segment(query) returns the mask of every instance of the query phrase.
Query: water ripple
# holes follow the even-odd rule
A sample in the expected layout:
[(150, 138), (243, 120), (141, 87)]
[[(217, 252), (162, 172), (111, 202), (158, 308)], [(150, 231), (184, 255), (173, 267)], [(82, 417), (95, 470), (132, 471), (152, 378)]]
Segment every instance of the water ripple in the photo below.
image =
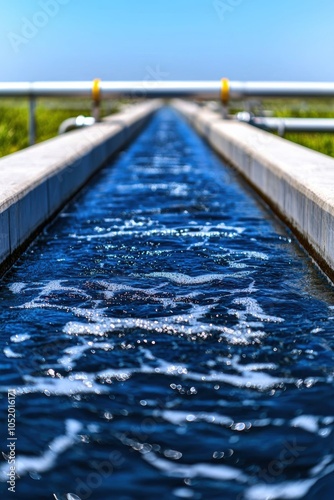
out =
[[(214, 498), (255, 500), (290, 498), (331, 499), (333, 490), (334, 377), (333, 290), (280, 222), (250, 193), (244, 185), (174, 113), (167, 109), (158, 114), (136, 142), (117, 156), (41, 235), (3, 279), (1, 288), (0, 405), (4, 422), (7, 417), (7, 388), (16, 389), (18, 485), (22, 499), (68, 498), (129, 499)], [(0, 481), (6, 481), (7, 464), (0, 467)]]

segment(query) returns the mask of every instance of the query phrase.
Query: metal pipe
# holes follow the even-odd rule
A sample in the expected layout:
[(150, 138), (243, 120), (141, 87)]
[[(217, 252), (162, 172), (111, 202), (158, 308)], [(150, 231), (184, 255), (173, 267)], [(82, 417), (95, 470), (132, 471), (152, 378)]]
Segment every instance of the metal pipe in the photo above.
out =
[(96, 121), (94, 117), (86, 117), (82, 115), (80, 115), (77, 117), (69, 118), (63, 121), (59, 127), (58, 132), (59, 135), (63, 134), (71, 130), (75, 129), (89, 126), (93, 125)]
[(334, 133), (334, 119), (318, 118), (278, 118), (256, 117), (247, 112), (241, 112), (236, 115), (237, 119), (263, 129), (271, 131), (275, 131), (282, 135), (286, 132), (321, 132)]
[[(122, 81), (116, 82), (100, 81), (100, 87), (101, 97), (133, 97), (137, 98), (146, 97), (192, 97), (219, 98), (221, 87), (220, 81), (216, 82), (180, 82), (136, 81), (128, 82)], [(92, 82), (88, 81), (84, 82), (59, 82), (9, 83), (0, 83), (0, 96), (12, 97), (19, 96), (58, 97), (92, 97)]]
[[(142, 98), (157, 97), (185, 97), (209, 99), (220, 99), (222, 95), (222, 82), (218, 81), (130, 81), (100, 81), (100, 87), (101, 97), (113, 97), (117, 98), (126, 97)], [(261, 98), (288, 97), (334, 97), (334, 82), (250, 82), (228, 81), (228, 99), (241, 99), (253, 97)], [(43, 97), (92, 97), (92, 82), (88, 81), (81, 82), (36, 82), (32, 83), (26, 82), (19, 83), (15, 82), (0, 83), (0, 97), (30, 96)]]
[(29, 101), (29, 123), (28, 127), (29, 145), (31, 146), (35, 144), (36, 140), (36, 117), (35, 113), (36, 107), (36, 100), (34, 96), (30, 96)]
[(286, 97), (334, 97), (334, 82), (254, 82), (236, 82), (230, 82), (230, 94), (234, 99), (249, 97), (273, 98)]

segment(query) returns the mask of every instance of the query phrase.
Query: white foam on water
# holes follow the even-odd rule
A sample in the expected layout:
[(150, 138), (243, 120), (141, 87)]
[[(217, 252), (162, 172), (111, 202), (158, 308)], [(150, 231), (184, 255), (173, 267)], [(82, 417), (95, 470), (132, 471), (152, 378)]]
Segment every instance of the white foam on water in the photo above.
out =
[[(105, 226), (95, 226), (93, 230), (95, 234), (102, 234), (109, 233), (113, 230), (120, 232), (120, 231), (125, 232), (132, 231), (138, 229), (139, 231), (155, 226), (160, 230), (165, 229), (164, 225), (158, 222), (146, 217), (138, 217), (139, 221), (132, 218), (127, 220), (121, 219), (110, 219), (106, 218), (102, 220), (105, 222), (114, 222), (114, 224), (110, 225), (106, 228)], [(115, 224), (115, 222), (120, 222), (119, 224)]]
[[(72, 373), (70, 377), (54, 378), (48, 377), (26, 378), (27, 385), (19, 389), (22, 393), (47, 391), (51, 394), (73, 394), (83, 392), (99, 393), (107, 389), (95, 380), (112, 380), (125, 381), (135, 373), (160, 374), (171, 376), (181, 376), (188, 379), (206, 382), (222, 382), (239, 387), (262, 390), (278, 386), (291, 381), (264, 373), (263, 370), (275, 369), (275, 365), (259, 364), (242, 365), (236, 357), (228, 362), (237, 373), (224, 373), (212, 370), (205, 373), (189, 372), (187, 366), (177, 365), (159, 359), (154, 367), (144, 363), (139, 367), (125, 370), (109, 369), (96, 374)], [(230, 344), (248, 344), (255, 338), (263, 336), (264, 332), (252, 330), (241, 323), (234, 329), (201, 321), (216, 303), (215, 297), (211, 304), (202, 306), (190, 304), (190, 312), (155, 319), (137, 318), (111, 318), (106, 316), (107, 309), (56, 306), (71, 312), (79, 318), (84, 318), (89, 322), (85, 323), (74, 321), (68, 322), (63, 329), (64, 333), (74, 336), (87, 334), (101, 337), (108, 334), (135, 328), (162, 333), (181, 335), (198, 335), (204, 338), (216, 331)], [(108, 299), (119, 293), (145, 294), (162, 303), (164, 307), (174, 307), (177, 302), (197, 296), (201, 292), (194, 292), (187, 295), (176, 295), (173, 299), (155, 296), (166, 283), (161, 284), (152, 289), (145, 289), (103, 280), (91, 283), (101, 287), (102, 292)], [(84, 345), (67, 348), (57, 362), (68, 371), (73, 370), (76, 360), (80, 359), (89, 348), (111, 349), (114, 345), (107, 342), (88, 342), (83, 338)], [(33, 307), (52, 306), (50, 298), (45, 304), (43, 298), (54, 290), (77, 294), (81, 297), (90, 297), (82, 290), (64, 285), (64, 280), (55, 280), (43, 285), (37, 296), (30, 303)], [(207, 274), (195, 277), (180, 273), (162, 273), (151, 273), (147, 276), (167, 278), (178, 283), (192, 283), (201, 284), (225, 278), (223, 274)], [(273, 317), (265, 315), (255, 299), (238, 299), (232, 302), (246, 305), (246, 312), (252, 312), (259, 317), (273, 320)], [(253, 281), (246, 290), (251, 293), (255, 290)], [(16, 341), (20, 340), (16, 335)]]
[(73, 307), (69, 310), (78, 317), (82, 317), (90, 321), (98, 322), (103, 320), (104, 316), (104, 312), (108, 309), (107, 308), (97, 309), (87, 308)]
[(171, 182), (169, 183), (137, 183), (121, 184), (117, 184), (116, 187), (117, 191), (122, 193), (131, 192), (131, 193), (135, 190), (139, 190), (150, 191), (155, 192), (161, 190), (166, 191), (170, 191), (172, 195), (176, 190), (182, 190), (188, 192), (188, 188), (189, 188), (188, 184), (182, 183)]
[(305, 496), (313, 485), (317, 482), (317, 479), (306, 479), (308, 480), (293, 481), (287, 482), (280, 484), (272, 485), (268, 485), (264, 484), (251, 486), (251, 487), (247, 489), (244, 495), (246, 500), (270, 500), (285, 499), (296, 500), (301, 498), (305, 498)]
[(20, 294), (28, 285), (27, 283), (21, 282), (17, 282), (10, 285), (9, 284), (9, 288), (13, 293), (17, 294)]
[[(198, 292), (194, 291), (186, 294), (178, 295), (175, 296), (175, 302), (181, 302), (188, 301), (188, 299), (195, 299), (200, 295), (203, 293), (199, 291)], [(216, 297), (210, 297), (210, 298), (213, 302), (217, 302), (218, 298)], [(158, 286), (165, 286), (165, 284), (161, 285)]]
[(260, 391), (282, 386), (282, 384), (293, 383), (294, 379), (286, 379), (279, 377), (274, 377), (268, 374), (259, 372), (248, 372), (242, 375), (226, 374), (212, 371), (207, 374), (201, 374), (194, 372), (188, 372), (185, 378), (193, 380), (208, 382), (223, 382), (241, 388), (255, 389)]
[[(91, 299), (91, 296), (79, 288), (65, 286), (62, 284), (68, 280), (52, 280), (47, 283), (43, 285), (34, 283), (31, 284), (34, 286), (39, 285), (41, 288), (39, 292), (36, 297), (32, 300), (25, 303), (16, 307), (27, 309), (39, 307), (49, 307), (62, 308), (58, 305), (53, 305), (48, 302), (45, 302), (45, 298), (54, 292), (64, 292), (64, 294), (72, 296), (73, 294), (80, 297), (84, 299)], [(25, 289), (29, 290), (33, 287), (30, 286)]]
[(189, 186), (186, 184), (182, 184), (184, 185), (179, 184), (170, 189), (170, 196), (179, 197), (187, 197), (189, 194)]
[(193, 413), (181, 411), (173, 410), (165, 410), (156, 412), (154, 414), (173, 424), (178, 425), (191, 422), (195, 422), (202, 421), (219, 425), (230, 427), (233, 425), (234, 421), (229, 417), (221, 415), (216, 413), (202, 412), (197, 412)]
[(192, 478), (203, 477), (222, 481), (231, 480), (236, 480), (242, 483), (246, 482), (249, 478), (239, 469), (225, 465), (213, 465), (204, 463), (192, 464), (182, 464), (178, 462), (172, 462), (159, 457), (154, 452), (150, 452), (142, 455), (142, 458), (154, 467), (169, 476), (176, 477)]
[[(117, 228), (121, 230), (125, 230), (130, 228), (132, 229), (138, 227), (149, 227), (153, 225), (159, 225), (161, 228), (161, 224), (149, 218), (143, 217), (139, 217), (140, 220), (136, 220), (132, 218), (124, 221), (124, 219), (122, 225)], [(163, 228), (166, 226), (162, 226)]]
[(222, 249), (226, 252), (225, 255), (218, 254), (214, 254), (213, 256), (218, 257), (223, 257), (225, 256), (232, 255), (244, 257), (247, 259), (251, 259), (253, 258), (266, 261), (269, 260), (269, 255), (266, 254), (262, 252), (254, 251), (247, 251), (235, 250), (227, 248)]
[(318, 417), (311, 415), (301, 415), (291, 420), (290, 424), (292, 427), (296, 427), (301, 428), (309, 432), (314, 433), (318, 432), (319, 428), (319, 417)]
[[(255, 338), (262, 338), (266, 333), (259, 330), (254, 331), (250, 328), (250, 324), (238, 324), (236, 328), (231, 328), (211, 323), (200, 321), (215, 305), (217, 298), (213, 298), (213, 302), (204, 306), (200, 306), (196, 304), (188, 304), (191, 308), (189, 313), (178, 314), (169, 316), (160, 317), (155, 319), (133, 318), (111, 318), (104, 316), (105, 309), (95, 309), (71, 308), (72, 313), (79, 317), (83, 317), (89, 321), (89, 323), (82, 323), (75, 321), (68, 322), (63, 329), (63, 332), (70, 335), (94, 335), (103, 336), (113, 333), (117, 333), (121, 330), (137, 328), (158, 333), (163, 333), (175, 335), (207, 335), (217, 332), (230, 344), (248, 344)], [(201, 292), (195, 292), (191, 294), (178, 296), (172, 299), (152, 295), (154, 301), (160, 302), (165, 307), (176, 307), (178, 302), (196, 297)], [(150, 292), (145, 290), (140, 291), (146, 293), (150, 296)]]
[(194, 490), (192, 490), (189, 488), (178, 488), (172, 491), (173, 495), (180, 498), (193, 498), (195, 494)]
[(108, 231), (97, 234), (79, 235), (75, 233), (68, 235), (72, 238), (90, 241), (93, 239), (108, 238), (112, 239), (121, 236), (143, 237), (148, 238), (156, 236), (167, 237), (201, 238), (234, 238), (240, 234), (236, 231), (231, 231), (213, 230), (209, 232), (205, 231), (194, 231), (192, 227), (179, 229), (157, 229), (145, 230), (147, 229), (139, 230), (126, 230)]
[(149, 331), (154, 331), (158, 333), (177, 333), (192, 334), (216, 331), (230, 333), (230, 330), (220, 326), (197, 321), (208, 312), (212, 306), (201, 306), (194, 304), (191, 308), (191, 312), (186, 314), (179, 314), (155, 319), (133, 318), (111, 318), (105, 317), (102, 310), (95, 310), (93, 315), (91, 310), (86, 310), (78, 308), (73, 308), (73, 312), (78, 316), (84, 317), (96, 323), (81, 323), (72, 321), (66, 324), (63, 330), (66, 333), (72, 335), (89, 334), (102, 336), (107, 333), (126, 329), (139, 328)]
[[(51, 470), (55, 465), (60, 455), (70, 448), (77, 442), (78, 434), (82, 428), (82, 424), (78, 421), (73, 419), (69, 419), (65, 421), (65, 428), (66, 430), (65, 434), (57, 437), (48, 445), (48, 449), (38, 457), (34, 456), (29, 456), (17, 455), (15, 464), (16, 474), (20, 477), (28, 473), (34, 472), (37, 473), (42, 473)], [(9, 464), (6, 463), (0, 466), (0, 481), (4, 482), (8, 480)]]
[(224, 223), (220, 223), (214, 227), (217, 227), (215, 228), (222, 229), (230, 231), (234, 231), (238, 233), (238, 234), (242, 234), (245, 230), (245, 228), (237, 227), (233, 226), (229, 226)]
[[(160, 291), (158, 290), (166, 285), (162, 284), (154, 288), (146, 289), (145, 288), (133, 287), (125, 284), (108, 282), (104, 280), (95, 282), (95, 284), (101, 286), (105, 291), (103, 292), (105, 299), (110, 299), (114, 297), (118, 294), (125, 292), (136, 292), (144, 294), (150, 296), (154, 296)], [(159, 299), (158, 297), (155, 298)]]
[[(232, 360), (232, 366), (238, 373), (234, 374), (211, 370), (204, 373), (197, 372), (189, 370), (188, 366), (181, 364), (174, 364), (160, 358), (155, 358), (149, 349), (141, 350), (145, 359), (154, 363), (149, 364), (141, 360), (140, 366), (128, 368), (108, 368), (96, 373), (72, 372), (68, 377), (55, 376), (52, 369), (53, 377), (34, 377), (26, 375), (24, 379), (27, 384), (16, 388), (17, 394), (42, 393), (49, 395), (70, 395), (82, 393), (94, 393), (99, 394), (109, 390), (107, 386), (99, 382), (103, 381), (109, 384), (114, 381), (125, 382), (135, 374), (162, 375), (170, 377), (182, 377), (182, 379), (207, 383), (226, 383), (235, 387), (259, 390), (264, 390), (276, 387), (280, 387), (284, 384), (294, 383), (294, 379), (288, 379), (272, 376), (258, 370), (274, 368), (270, 365), (264, 364), (255, 364), (243, 365), (238, 363), (238, 359)], [(202, 419), (212, 420), (212, 415), (202, 413)], [(0, 386), (0, 392), (6, 392), (7, 388)], [(74, 355), (83, 354), (79, 349), (77, 353), (74, 349)], [(70, 358), (69, 363), (73, 363), (74, 359)], [(225, 417), (221, 416), (222, 424)]]
[(241, 305), (245, 307), (245, 310), (243, 311), (233, 309), (229, 309), (228, 312), (229, 314), (234, 315), (239, 319), (246, 322), (247, 316), (250, 315), (265, 322), (282, 322), (285, 320), (282, 318), (273, 316), (265, 314), (261, 307), (258, 303), (256, 299), (249, 297), (245, 297), (243, 298), (238, 298), (234, 299), (232, 303), (237, 305)]
[(226, 362), (236, 369), (240, 372), (242, 372), (257, 371), (266, 369), (267, 370), (274, 370), (278, 368), (277, 364), (271, 363), (257, 363), (241, 364), (239, 363), (240, 359), (240, 355), (236, 355), (231, 358), (225, 358)]
[(311, 476), (315, 476), (322, 477), (330, 473), (334, 470), (334, 465), (333, 461), (334, 459), (334, 455), (327, 455), (323, 457), (322, 461), (311, 469), (310, 474)]
[(239, 253), (249, 258), (254, 258), (262, 260), (269, 260), (269, 256), (266, 254), (262, 252), (254, 251), (243, 251)]
[(92, 335), (102, 337), (114, 333), (118, 335), (119, 332), (128, 329), (139, 329), (147, 331), (152, 331), (156, 333), (164, 333), (174, 335), (200, 336), (204, 337), (218, 331), (220, 336), (225, 339), (228, 344), (235, 345), (240, 344), (245, 345), (249, 344), (254, 338), (260, 338), (266, 334), (260, 331), (253, 331), (249, 329), (233, 329), (209, 323), (200, 323), (196, 314), (190, 313), (149, 320), (141, 318), (108, 318), (101, 316), (97, 322), (93, 323), (82, 323), (74, 321), (68, 322), (63, 329), (64, 333), (72, 336), (83, 335)]
[(180, 273), (172, 272), (153, 272), (144, 275), (145, 277), (160, 278), (165, 278), (177, 284), (182, 285), (191, 285), (209, 283), (213, 281), (217, 281), (217, 280), (221, 281), (226, 278), (226, 275), (217, 273), (213, 274), (208, 274), (192, 277), (188, 275)]
[(247, 276), (252, 273), (249, 271), (244, 271), (240, 272), (231, 274), (213, 273), (196, 276), (191, 276), (186, 274), (175, 272), (156, 272), (148, 273), (142, 276), (148, 277), (157, 278), (165, 278), (179, 285), (194, 285), (201, 284), (210, 283), (214, 281), (223, 281), (228, 278), (239, 278)]
[(154, 416), (158, 416), (171, 423), (175, 425), (180, 425), (191, 421), (196, 420), (196, 416), (193, 414), (189, 412), (174, 410), (168, 410), (158, 411), (158, 410), (154, 412)]
[(209, 241), (209, 238), (204, 238), (203, 240), (192, 244), (188, 245), (187, 250), (191, 250), (191, 249), (199, 247), (206, 246)]
[[(156, 367), (144, 363), (138, 368), (132, 368), (121, 371), (123, 377), (129, 378), (135, 373), (158, 374), (169, 376), (182, 376), (183, 379), (188, 380), (204, 382), (223, 382), (238, 387), (259, 390), (264, 390), (282, 386), (282, 384), (289, 384), (294, 383), (294, 379), (288, 379), (280, 377), (275, 377), (263, 372), (255, 371), (263, 367), (267, 368), (267, 365), (240, 365), (236, 361), (234, 367), (241, 374), (235, 374), (223, 373), (220, 371), (209, 371), (205, 373), (190, 371), (186, 365), (176, 364), (171, 363), (156, 357)], [(111, 380), (119, 376), (120, 370), (107, 369), (97, 374), (98, 378)]]
[[(189, 225), (191, 226), (191, 230), (192, 230), (196, 228), (199, 232), (203, 233), (207, 233), (209, 235), (213, 232), (217, 232), (217, 228), (219, 230), (223, 229), (226, 233), (234, 232), (238, 234), (242, 234), (246, 228), (242, 228), (233, 226), (229, 226), (224, 223), (216, 224), (218, 225), (213, 225), (209, 223), (207, 223), (204, 225), (200, 226), (195, 222), (190, 222)], [(188, 230), (189, 226), (187, 226), (183, 229)]]
[[(15, 387), (16, 394), (20, 395), (36, 393), (44, 394), (47, 396), (54, 395), (58, 396), (59, 395), (72, 396), (70, 395), (89, 393), (100, 394), (107, 391), (107, 388), (95, 382), (95, 375), (87, 373), (74, 373), (67, 377), (37, 377), (26, 375), (24, 377), (25, 385)], [(5, 392), (9, 389), (4, 386), (0, 386), (0, 392)]]
[(4, 353), (7, 358), (21, 358), (24, 356), (18, 353), (16, 353), (9, 347), (5, 347), (3, 350)]
[(255, 287), (255, 281), (253, 280), (248, 286), (249, 287), (242, 289), (238, 289), (228, 290), (226, 291), (232, 295), (241, 294), (250, 294), (254, 293), (259, 290), (256, 288)]
[(75, 365), (75, 361), (79, 360), (87, 350), (91, 350), (92, 349), (96, 350), (100, 349), (105, 350), (110, 350), (114, 348), (114, 344), (106, 342), (88, 342), (83, 345), (70, 347), (64, 350), (64, 355), (58, 359), (58, 363), (64, 367), (68, 371), (72, 370)]
[(107, 217), (103, 219), (104, 221), (109, 223), (112, 222), (123, 222), (124, 219), (117, 217), (112, 218), (108, 217)]
[(284, 483), (272, 485), (262, 484), (255, 485), (248, 488), (245, 493), (245, 500), (276, 500), (285, 499), (296, 500), (301, 498), (305, 498), (311, 488), (315, 484), (321, 479), (334, 471), (333, 455), (329, 455), (324, 457), (322, 461), (310, 471), (311, 478), (294, 481), (285, 481)]
[(248, 266), (247, 264), (240, 262), (229, 261), (228, 263), (230, 268), (234, 268), (243, 269), (247, 268)]
[[(169, 422), (175, 425), (189, 424), (195, 422), (204, 422), (216, 425), (224, 426), (236, 431), (244, 430), (253, 427), (267, 427), (271, 426), (280, 427), (288, 425), (289, 421), (285, 419), (276, 419), (266, 418), (250, 420), (243, 422), (236, 422), (232, 417), (220, 414), (216, 412), (195, 412), (175, 410), (154, 410), (154, 416), (160, 417)], [(312, 432), (316, 432), (316, 429), (311, 430), (307, 427), (305, 430)], [(320, 417), (314, 417), (317, 421)], [(226, 406), (225, 401), (223, 406)]]
[(16, 334), (10, 337), (11, 342), (16, 343), (25, 342), (23, 341), (28, 340), (32, 337), (28, 334)]

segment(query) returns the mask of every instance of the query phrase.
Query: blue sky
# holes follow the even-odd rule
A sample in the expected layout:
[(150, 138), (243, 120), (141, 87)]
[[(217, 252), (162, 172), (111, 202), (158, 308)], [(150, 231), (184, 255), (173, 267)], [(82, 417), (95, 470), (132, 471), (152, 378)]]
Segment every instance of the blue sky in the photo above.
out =
[(1, 60), (0, 81), (69, 80), (89, 80), (97, 77), (107, 80), (193, 80), (218, 79), (225, 76), (233, 80), (291, 80), (334, 81), (333, 49), (334, 45), (334, 0), (10, 0), (0, 0), (0, 56)]

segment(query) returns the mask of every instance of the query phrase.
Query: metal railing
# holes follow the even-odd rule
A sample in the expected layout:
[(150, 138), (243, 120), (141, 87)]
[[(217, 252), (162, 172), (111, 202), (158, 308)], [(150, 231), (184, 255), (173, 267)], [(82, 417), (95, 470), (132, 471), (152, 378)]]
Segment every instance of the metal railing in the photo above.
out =
[(330, 118), (300, 118), (268, 117), (264, 117), (252, 116), (252, 114), (247, 112), (241, 112), (236, 115), (236, 119), (238, 120), (268, 131), (276, 131), (281, 137), (287, 132), (309, 132), (334, 133), (334, 119)]
[[(222, 92), (222, 81), (199, 81), (195, 82), (187, 81), (104, 81), (94, 80), (93, 85), (91, 81), (75, 82), (36, 82), (32, 83), (26, 82), (19, 83), (15, 82), (0, 83), (0, 96), (16, 97), (14, 96), (39, 97), (91, 97), (93, 91), (103, 97), (112, 97), (116, 98), (127, 97), (187, 97), (209, 99), (220, 99)], [(334, 82), (249, 82), (231, 81), (224, 79), (228, 99), (241, 99), (253, 97), (334, 97)]]
[(93, 102), (93, 116), (97, 122), (99, 118), (99, 102), (104, 98), (170, 98), (181, 97), (185, 98), (221, 100), (226, 105), (231, 100), (258, 98), (329, 97), (334, 97), (334, 82), (267, 82), (261, 81), (253, 82), (230, 81), (226, 79), (211, 81), (101, 81), (97, 79), (93, 81), (63, 82), (12, 82), (0, 83), (0, 97), (28, 97), (30, 102), (29, 111), (29, 143), (34, 144), (36, 128), (35, 121), (35, 109), (36, 99), (40, 97), (78, 97), (91, 98)]

